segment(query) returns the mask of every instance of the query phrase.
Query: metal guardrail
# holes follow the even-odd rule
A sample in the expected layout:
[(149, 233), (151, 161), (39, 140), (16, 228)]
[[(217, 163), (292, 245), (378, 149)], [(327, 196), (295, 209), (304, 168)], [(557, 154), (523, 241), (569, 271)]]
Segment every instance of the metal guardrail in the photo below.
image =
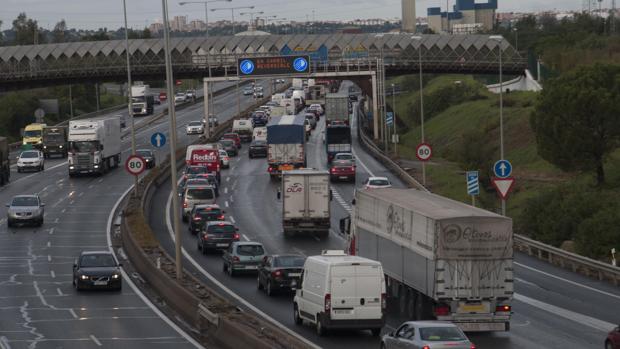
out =
[[(615, 266), (554, 247), (518, 234), (514, 234), (514, 248), (527, 254), (561, 267), (590, 277), (594, 277), (601, 281), (610, 281), (616, 286), (620, 285), (620, 267)], [(363, 128), (358, 121), (358, 128), (360, 139), (362, 144), (369, 152), (374, 157), (391, 170), (409, 186), (420, 190), (429, 191), (399, 165), (384, 154), (364, 132)], [(363, 110), (360, 107), (359, 111), (363, 114)]]

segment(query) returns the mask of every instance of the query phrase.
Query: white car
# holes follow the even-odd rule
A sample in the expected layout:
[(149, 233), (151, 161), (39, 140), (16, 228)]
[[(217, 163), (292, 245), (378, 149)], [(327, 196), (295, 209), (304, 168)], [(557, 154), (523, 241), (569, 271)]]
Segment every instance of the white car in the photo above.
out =
[(226, 150), (219, 149), (219, 154), (222, 168), (229, 168), (230, 166), (230, 158)]
[(204, 124), (200, 121), (194, 121), (189, 123), (186, 127), (186, 131), (187, 135), (198, 134), (203, 134), (204, 132)]
[(175, 104), (185, 103), (187, 101), (187, 97), (185, 93), (181, 92), (180, 92), (175, 95)]
[(369, 177), (363, 185), (365, 189), (374, 189), (387, 188), (391, 188), (392, 186), (388, 178), (384, 177)]
[(27, 170), (44, 171), (44, 156), (42, 152), (38, 150), (28, 150), (21, 153), (17, 159), (17, 171), (20, 172)]
[(319, 104), (311, 104), (309, 108), (310, 109), (316, 109), (318, 110), (320, 115), (322, 115), (324, 114), (324, 110), (322, 106)]

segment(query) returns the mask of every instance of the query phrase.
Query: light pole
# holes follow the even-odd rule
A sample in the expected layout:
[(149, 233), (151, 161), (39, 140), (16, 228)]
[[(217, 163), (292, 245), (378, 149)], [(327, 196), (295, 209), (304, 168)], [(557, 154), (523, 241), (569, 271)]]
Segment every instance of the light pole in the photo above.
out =
[[(500, 160), (504, 160), (504, 145), (503, 122), (503, 80), (502, 57), (502, 51), (501, 46), (503, 42), (503, 37), (499, 35), (494, 35), (489, 37), (490, 39), (498, 42), (499, 58), (499, 69), (500, 91)], [(502, 215), (506, 216), (506, 200), (502, 198), (501, 202), (502, 206)]]
[(393, 119), (393, 137), (392, 135), (394, 146), (394, 152), (396, 158), (397, 156), (397, 144), (398, 146), (397, 139), (398, 141), (397, 133), (396, 114), (396, 110), (395, 89), (395, 84), (391, 84), (392, 89), (392, 93)]
[(179, 2), (179, 5), (184, 6), (182, 5), (191, 4), (195, 4), (199, 3), (204, 4), (205, 8), (205, 18), (206, 34), (207, 39), (209, 35), (209, 30), (208, 25), (209, 21), (208, 20), (208, 5), (209, 3), (220, 2), (232, 2), (232, 0), (209, 0), (207, 1), (189, 1)]
[(258, 15), (261, 15), (265, 13), (262, 11), (255, 11), (253, 12), (242, 12), (238, 15), (242, 16), (249, 15), (251, 16), (249, 30), (251, 29), (255, 29), (254, 30), (257, 28), (254, 28), (254, 15), (260, 14)]
[(513, 30), (515, 34), (515, 49), (518, 53), (518, 28), (516, 27), (514, 27)]
[[(424, 113), (424, 109), (423, 86), (423, 77), (422, 54), (422, 36), (413, 36), (410, 38), (418, 42), (419, 63), (419, 80), (420, 102), (420, 114), (421, 136), (421, 143), (425, 143), (425, 127), (424, 120), (425, 122)], [(426, 161), (422, 161), (422, 182), (423, 186), (426, 186)]]
[[(123, 0), (124, 19), (125, 33), (125, 46), (126, 54), (127, 76), (127, 82), (128, 86), (127, 90), (128, 100), (128, 117), (130, 118), (131, 126), (131, 152), (134, 156), (136, 152), (135, 131), (135, 124), (133, 114), (133, 98), (131, 89), (132, 85), (131, 71), (130, 58), (128, 36), (127, 12), (126, 7), (126, 0)], [(137, 197), (138, 193), (138, 176), (134, 176), (134, 193)]]
[[(169, 102), (168, 111), (170, 119), (169, 125), (169, 129), (171, 141), (169, 146), (170, 150), (170, 161), (172, 202), (173, 206), (173, 224), (175, 235), (175, 252), (176, 276), (178, 280), (182, 280), (183, 275), (182, 271), (181, 236), (181, 228), (179, 218), (179, 205), (177, 182), (176, 151), (177, 139), (176, 120), (174, 99)], [(173, 98), (174, 94), (174, 83), (171, 59), (169, 30), (168, 11), (168, 7), (167, 0), (162, 0), (162, 4), (164, 28), (164, 36), (166, 75), (167, 89), (167, 94)]]
[(211, 9), (212, 12), (225, 10), (229, 10), (231, 11), (232, 25), (232, 35), (235, 35), (235, 25), (234, 12), (235, 10), (248, 9), (253, 9), (256, 7), (254, 6), (238, 6), (240, 7), (222, 8), (217, 8)]

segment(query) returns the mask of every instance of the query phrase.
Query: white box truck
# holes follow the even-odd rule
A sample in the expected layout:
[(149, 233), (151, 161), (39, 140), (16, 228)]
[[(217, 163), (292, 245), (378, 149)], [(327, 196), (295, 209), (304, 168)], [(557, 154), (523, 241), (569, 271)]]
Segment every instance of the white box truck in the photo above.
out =
[(369, 329), (374, 336), (378, 336), (385, 322), (386, 296), (386, 287), (381, 263), (365, 258), (347, 255), (341, 250), (328, 250), (317, 256), (309, 256), (305, 262), (301, 281), (294, 298), (293, 315), (295, 324), (301, 325), (304, 320), (314, 325), (319, 335), (324, 335), (327, 330), (338, 329)]
[(328, 237), (330, 228), (330, 211), (331, 193), (329, 176), (329, 172), (309, 169), (299, 169), (301, 170), (285, 171), (282, 174), (282, 183), (281, 190), (279, 194), (282, 200), (282, 206), (283, 230), (285, 235), (290, 235), (296, 233), (313, 233), (323, 237)]
[(79, 174), (97, 174), (101, 175), (107, 172), (109, 169), (118, 167), (121, 161), (121, 133), (120, 120), (115, 117), (103, 117), (101, 118), (70, 121), (68, 135), (68, 159), (69, 175), (72, 176)]
[(305, 119), (303, 116), (288, 115), (279, 117), (272, 117), (267, 126), (268, 160), (268, 172), (272, 180), (279, 178), (283, 170), (284, 171), (305, 167), (306, 163), (305, 132)]
[(453, 322), (466, 332), (508, 331), (511, 314), (511, 303), (513, 296), (513, 236), (511, 219), (440, 196), (412, 189), (382, 189), (378, 190), (357, 190), (353, 215), (340, 221), (341, 231), (348, 235), (348, 253), (380, 261), (386, 276), (388, 293), (388, 308), (401, 316), (417, 320), (434, 319)]
[(242, 142), (251, 142), (253, 134), (253, 125), (251, 119), (239, 119), (233, 121), (232, 132), (237, 133), (239, 136)]

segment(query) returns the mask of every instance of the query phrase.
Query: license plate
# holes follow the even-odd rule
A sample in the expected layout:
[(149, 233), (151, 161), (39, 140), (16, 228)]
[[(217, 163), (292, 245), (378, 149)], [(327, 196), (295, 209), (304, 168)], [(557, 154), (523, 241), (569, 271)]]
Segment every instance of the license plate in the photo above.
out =
[(216, 246), (219, 247), (227, 247), (230, 245), (226, 243), (217, 243)]
[(108, 282), (106, 281), (95, 281), (92, 283), (96, 286), (104, 286), (108, 284)]
[(488, 303), (484, 302), (480, 303), (469, 304), (461, 302), (459, 304), (458, 313), (490, 313)]
[(291, 277), (300, 277), (301, 275), (301, 273), (289, 273), (288, 276)]
[(294, 168), (293, 166), (289, 165), (281, 165), (283, 166), (279, 166), (279, 170), (282, 171), (286, 171), (293, 170)]
[(258, 269), (258, 266), (254, 265), (249, 265), (245, 266), (245, 269), (248, 269), (253, 270)]
[(337, 314), (351, 314), (352, 312), (352, 310), (350, 309), (334, 309), (334, 313)]
[(345, 176), (341, 176), (338, 178), (342, 179), (346, 179), (349, 177)]

